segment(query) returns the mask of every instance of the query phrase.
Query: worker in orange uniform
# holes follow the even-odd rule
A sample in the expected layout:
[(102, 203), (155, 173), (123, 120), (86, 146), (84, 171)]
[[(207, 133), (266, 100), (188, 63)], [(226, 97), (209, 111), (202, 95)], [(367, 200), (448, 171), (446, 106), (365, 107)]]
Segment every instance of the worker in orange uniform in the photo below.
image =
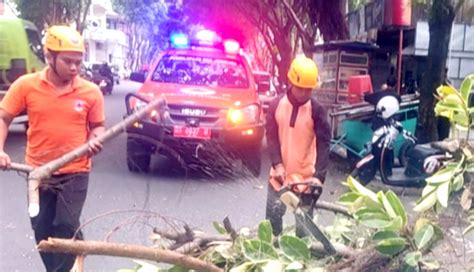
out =
[[(43, 71), (22, 76), (11, 85), (0, 105), (0, 169), (8, 169), (12, 161), (4, 149), (9, 125), (15, 116), (26, 110), (29, 124), (27, 135), (26, 162), (29, 166), (37, 167), (57, 158), (89, 141), (89, 151), (91, 156), (102, 149), (102, 143), (92, 140), (104, 131), (104, 101), (98, 86), (79, 77), (84, 51), (84, 42), (79, 32), (67, 26), (52, 26), (46, 33), (44, 50), (48, 65)], [(48, 179), (42, 181), (39, 189), (40, 197), (40, 210), (38, 215), (30, 219), (37, 243), (50, 237), (71, 238), (80, 225), (79, 220), (86, 197), (91, 163), (90, 156), (78, 158), (60, 169)], [(69, 254), (56, 254), (40, 252), (46, 271), (70, 271), (74, 264), (76, 256)], [(75, 238), (82, 239), (80, 231)]]
[[(279, 235), (282, 231), (282, 218), (285, 212), (286, 208), (279, 198), (278, 191), (284, 186), (291, 182), (291, 177), (296, 175), (320, 185), (324, 184), (329, 158), (331, 133), (326, 110), (316, 100), (312, 95), (312, 91), (318, 84), (318, 69), (314, 61), (306, 57), (302, 56), (294, 59), (287, 74), (290, 83), (290, 87), (287, 93), (276, 98), (270, 103), (266, 123), (266, 137), (272, 165), (270, 173), (270, 182), (268, 189), (266, 211), (266, 218), (270, 220), (275, 235)], [(312, 199), (308, 186), (299, 186), (294, 187), (307, 209)], [(306, 235), (302, 227), (297, 224), (295, 233), (299, 236)], [(312, 209), (307, 211), (312, 215)]]

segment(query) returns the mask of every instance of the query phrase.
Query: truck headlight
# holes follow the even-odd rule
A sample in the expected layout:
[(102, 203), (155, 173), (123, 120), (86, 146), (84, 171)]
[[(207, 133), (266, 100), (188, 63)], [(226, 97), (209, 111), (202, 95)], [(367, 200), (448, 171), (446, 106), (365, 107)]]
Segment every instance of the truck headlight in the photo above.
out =
[(235, 125), (242, 125), (254, 123), (257, 123), (259, 119), (260, 109), (258, 105), (252, 105), (241, 108), (234, 109), (234, 108), (230, 109), (227, 114), (227, 119), (230, 124)]

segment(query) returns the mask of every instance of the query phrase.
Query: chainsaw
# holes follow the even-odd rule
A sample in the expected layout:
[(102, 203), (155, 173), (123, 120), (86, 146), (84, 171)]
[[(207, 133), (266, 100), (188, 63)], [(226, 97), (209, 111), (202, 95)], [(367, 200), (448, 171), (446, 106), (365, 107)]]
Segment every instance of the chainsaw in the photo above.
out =
[(305, 229), (309, 233), (320, 242), (321, 242), (328, 255), (334, 255), (336, 251), (333, 245), (330, 241), (315, 223), (312, 218), (302, 207), (302, 202), (300, 196), (294, 191), (301, 191), (297, 188), (304, 186), (309, 189), (311, 196), (310, 210), (313, 210), (322, 192), (322, 186), (312, 180), (306, 180), (304, 181), (292, 182), (282, 187), (279, 191), (280, 199), (290, 211), (294, 213), (296, 219)]

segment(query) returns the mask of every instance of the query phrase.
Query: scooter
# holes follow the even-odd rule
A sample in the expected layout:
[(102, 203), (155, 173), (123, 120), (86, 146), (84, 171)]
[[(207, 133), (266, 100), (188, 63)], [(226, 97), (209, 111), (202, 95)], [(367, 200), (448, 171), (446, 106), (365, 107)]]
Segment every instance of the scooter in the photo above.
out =
[(108, 78), (103, 76), (97, 75), (96, 75), (92, 78), (92, 82), (93, 82), (97, 85), (98, 85), (101, 91), (104, 95), (108, 94), (112, 94), (113, 86), (113, 82)]
[[(395, 119), (395, 114), (399, 111), (400, 97), (394, 92), (387, 91), (383, 92), (377, 92), (365, 95), (364, 100), (375, 107), (374, 117), (372, 121), (372, 127), (374, 131), (370, 145), (371, 149), (370, 153), (357, 162), (355, 169), (351, 172), (351, 176), (355, 178), (364, 185), (369, 183), (375, 176), (378, 170), (382, 182), (387, 185), (418, 188), (426, 186), (425, 179), (431, 176), (443, 165), (443, 161), (449, 160), (453, 156), (444, 150), (433, 147), (432, 143), (424, 144), (417, 144), (417, 139), (408, 131), (404, 129), (400, 122)], [(401, 134), (405, 140), (399, 151), (398, 159), (400, 166), (394, 168), (394, 145), (395, 139)]]

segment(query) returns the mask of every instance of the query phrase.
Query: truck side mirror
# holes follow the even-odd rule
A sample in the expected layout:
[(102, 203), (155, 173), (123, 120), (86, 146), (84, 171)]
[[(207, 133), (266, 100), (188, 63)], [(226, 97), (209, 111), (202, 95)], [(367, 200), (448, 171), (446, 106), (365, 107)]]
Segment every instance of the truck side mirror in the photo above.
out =
[(146, 76), (145, 75), (143, 72), (132, 72), (130, 76), (130, 80), (142, 83), (146, 82), (145, 81)]

